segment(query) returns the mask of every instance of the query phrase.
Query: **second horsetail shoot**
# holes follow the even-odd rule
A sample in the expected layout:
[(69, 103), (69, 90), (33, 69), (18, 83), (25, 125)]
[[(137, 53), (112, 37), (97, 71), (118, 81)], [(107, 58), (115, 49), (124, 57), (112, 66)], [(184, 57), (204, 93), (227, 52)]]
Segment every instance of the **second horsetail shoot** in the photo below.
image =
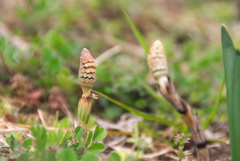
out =
[(204, 134), (200, 126), (200, 122), (198, 117), (197, 115), (193, 116), (192, 117), (191, 109), (190, 105), (186, 104), (185, 102), (179, 95), (175, 90), (175, 89), (174, 85), (169, 76), (168, 71), (167, 61), (163, 45), (162, 45), (161, 41), (157, 40), (151, 45), (150, 52), (148, 56), (148, 64), (151, 72), (153, 76), (158, 82), (161, 94), (182, 116), (188, 126), (190, 132), (198, 150), (198, 156), (200, 161), (209, 161), (209, 156), (206, 144), (206, 139)]

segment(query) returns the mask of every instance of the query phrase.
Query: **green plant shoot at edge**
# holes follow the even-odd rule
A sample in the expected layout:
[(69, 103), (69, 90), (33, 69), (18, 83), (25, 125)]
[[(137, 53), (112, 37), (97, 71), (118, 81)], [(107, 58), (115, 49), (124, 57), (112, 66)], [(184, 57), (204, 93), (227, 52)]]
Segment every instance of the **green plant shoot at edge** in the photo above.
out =
[(229, 35), (225, 26), (222, 26), (221, 31), (222, 44), (223, 56), (224, 65), (226, 80), (227, 95), (228, 115), (228, 119), (230, 138), (230, 143), (232, 160), (235, 161), (239, 161), (240, 159), (240, 155), (239, 151), (240, 147), (240, 125), (239, 127), (240, 119), (240, 98), (239, 100), (240, 92), (240, 51), (234, 47), (233, 43)]

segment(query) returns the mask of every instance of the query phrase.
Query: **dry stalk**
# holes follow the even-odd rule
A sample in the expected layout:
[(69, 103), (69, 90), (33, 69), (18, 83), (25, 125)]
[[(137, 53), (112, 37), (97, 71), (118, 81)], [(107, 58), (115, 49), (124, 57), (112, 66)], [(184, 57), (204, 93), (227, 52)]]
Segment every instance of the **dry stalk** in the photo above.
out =
[(39, 109), (37, 110), (38, 112), (38, 116), (39, 114), (40, 119), (46, 129), (47, 126), (46, 121), (45, 121), (43, 112)]
[(197, 115), (193, 116), (191, 112), (191, 108), (190, 105), (186, 104), (185, 102), (179, 95), (175, 90), (174, 84), (172, 82), (169, 76), (168, 75), (168, 69), (167, 60), (166, 56), (164, 52), (164, 48), (162, 44), (159, 40), (156, 40), (152, 45), (150, 49), (150, 53), (148, 56), (148, 64), (151, 72), (156, 81), (157, 80), (160, 87), (160, 91), (164, 98), (181, 114), (188, 127), (190, 132), (191, 132), (193, 140), (195, 143), (198, 150), (198, 156), (199, 154), (198, 160), (201, 161), (210, 161), (206, 143), (206, 139), (204, 134), (200, 126), (200, 122), (198, 117)]
[(4, 23), (0, 21), (0, 36), (1, 36), (5, 37), (8, 41), (19, 49), (23, 51), (28, 51), (29, 47), (30, 46), (28, 42), (27, 42), (23, 39), (21, 37), (17, 37), (19, 36), (13, 34), (10, 30)]
[(98, 67), (100, 63), (101, 64), (105, 61), (109, 59), (111, 57), (115, 55), (121, 51), (122, 49), (122, 47), (118, 45), (115, 46), (107, 50), (95, 59), (95, 62)]
[(95, 61), (90, 52), (85, 48), (84, 48), (81, 53), (80, 60), (80, 65), (79, 74), (78, 79), (79, 77), (79, 83), (82, 89), (83, 95), (82, 93), (82, 97), (79, 101), (78, 108), (78, 124), (83, 127), (86, 128), (90, 115), (92, 107), (92, 98), (96, 98), (92, 92), (91, 92), (93, 85), (94, 81), (95, 83), (96, 66)]

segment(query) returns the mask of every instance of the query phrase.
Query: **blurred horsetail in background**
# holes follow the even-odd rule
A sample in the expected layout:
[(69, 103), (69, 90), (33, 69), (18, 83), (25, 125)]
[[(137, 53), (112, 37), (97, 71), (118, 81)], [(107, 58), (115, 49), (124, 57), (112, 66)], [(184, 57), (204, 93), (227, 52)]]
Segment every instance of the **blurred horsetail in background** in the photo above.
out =
[(78, 75), (79, 81), (79, 83), (82, 89), (82, 97), (79, 102), (78, 107), (78, 124), (83, 127), (86, 128), (91, 112), (92, 106), (92, 98), (95, 98), (94, 94), (92, 94), (92, 89), (94, 81), (95, 83), (96, 66), (95, 61), (88, 49), (84, 48), (81, 53), (80, 60), (79, 77)]
[(206, 144), (206, 139), (204, 134), (200, 126), (200, 121), (197, 115), (193, 116), (192, 117), (191, 109), (190, 105), (186, 104), (184, 101), (175, 90), (173, 83), (168, 75), (168, 71), (167, 60), (162, 43), (158, 40), (156, 40), (152, 45), (150, 49), (150, 53), (148, 56), (148, 64), (151, 72), (153, 76), (158, 82), (160, 87), (160, 91), (164, 98), (180, 113), (188, 126), (190, 132), (191, 132), (193, 140), (195, 143), (198, 150), (198, 160), (203, 161), (209, 161), (209, 155)]

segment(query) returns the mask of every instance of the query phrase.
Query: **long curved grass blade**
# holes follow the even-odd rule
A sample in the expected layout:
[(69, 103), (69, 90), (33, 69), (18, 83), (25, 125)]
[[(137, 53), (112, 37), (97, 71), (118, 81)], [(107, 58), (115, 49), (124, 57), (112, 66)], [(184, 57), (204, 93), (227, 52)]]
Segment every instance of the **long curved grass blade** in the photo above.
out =
[(230, 99), (231, 98), (232, 98), (233, 80), (234, 76), (233, 75), (234, 66), (234, 62), (236, 55), (236, 51), (232, 41), (229, 35), (225, 26), (222, 26), (221, 32), (222, 40), (223, 59), (224, 63), (224, 67), (226, 75), (226, 84), (227, 88), (228, 102), (231, 107), (232, 100), (231, 102)]
[(233, 76), (234, 76), (233, 83), (233, 95), (232, 101), (233, 99), (232, 105), (232, 109), (230, 109), (231, 113), (228, 114), (231, 114), (231, 120), (229, 120), (231, 125), (230, 134), (231, 145), (232, 159), (234, 161), (239, 161), (240, 159), (240, 154), (238, 149), (240, 149), (240, 125), (239, 127), (240, 119), (240, 98), (239, 100), (240, 94), (240, 51), (238, 50), (236, 50), (236, 56), (234, 65), (234, 69)]
[(125, 10), (122, 10), (129, 25), (133, 32), (139, 43), (142, 47), (144, 49), (146, 56), (148, 52), (148, 46), (145, 40), (140, 32), (134, 24), (128, 15)]
[(240, 130), (239, 126), (240, 120), (240, 101), (239, 97), (240, 95), (240, 54), (239, 50), (236, 50), (230, 37), (225, 26), (222, 26), (221, 30), (222, 44), (224, 66), (226, 78), (227, 95), (228, 113), (229, 130), (230, 134), (230, 143), (232, 159), (234, 161), (239, 161), (240, 159), (240, 154), (238, 149), (240, 149)]
[(213, 119), (216, 113), (222, 98), (222, 95), (225, 84), (225, 76), (222, 81), (222, 83), (219, 91), (217, 97), (215, 104), (210, 114), (206, 120), (202, 123), (203, 127), (203, 129), (205, 129), (209, 126)]
[(174, 126), (175, 128), (182, 129), (182, 127), (176, 124), (175, 123), (162, 118), (152, 115), (139, 111), (131, 107), (126, 105), (111, 98), (97, 91), (93, 90), (93, 92), (97, 94), (114, 103), (134, 114), (143, 118), (147, 120), (157, 121), (170, 126)]

